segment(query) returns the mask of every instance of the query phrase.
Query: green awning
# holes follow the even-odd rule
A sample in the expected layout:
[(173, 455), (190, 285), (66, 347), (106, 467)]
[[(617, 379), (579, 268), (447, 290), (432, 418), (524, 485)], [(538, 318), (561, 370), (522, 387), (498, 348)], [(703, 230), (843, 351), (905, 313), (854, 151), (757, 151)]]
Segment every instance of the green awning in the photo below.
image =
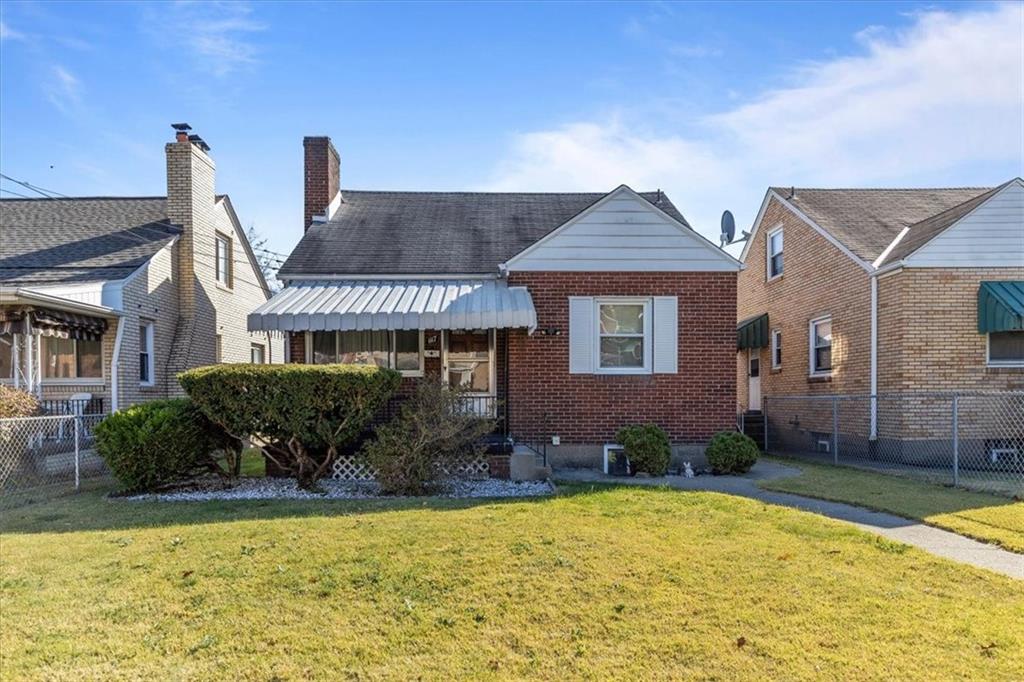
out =
[(1024, 281), (987, 281), (981, 283), (978, 293), (978, 332), (983, 333), (1006, 331), (1024, 330)]
[(758, 348), (767, 347), (769, 342), (769, 329), (768, 314), (767, 313), (749, 318), (739, 323), (737, 327), (737, 348), (741, 350), (749, 348)]

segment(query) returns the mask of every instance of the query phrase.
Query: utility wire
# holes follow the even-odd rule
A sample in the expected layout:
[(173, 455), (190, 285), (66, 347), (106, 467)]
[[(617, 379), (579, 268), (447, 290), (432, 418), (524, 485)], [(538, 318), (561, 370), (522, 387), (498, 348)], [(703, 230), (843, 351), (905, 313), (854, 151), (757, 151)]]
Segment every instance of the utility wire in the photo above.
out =
[(15, 183), (35, 192), (47, 198), (54, 198), (54, 196), (65, 198), (69, 198), (68, 196), (55, 191), (40, 187), (26, 181), (18, 180), (0, 172), (0, 178), (2, 178)]
[(0, 192), (2, 192), (16, 196), (22, 198), (29, 199), (33, 199), (33, 197), (13, 191), (2, 188), (0, 188)]

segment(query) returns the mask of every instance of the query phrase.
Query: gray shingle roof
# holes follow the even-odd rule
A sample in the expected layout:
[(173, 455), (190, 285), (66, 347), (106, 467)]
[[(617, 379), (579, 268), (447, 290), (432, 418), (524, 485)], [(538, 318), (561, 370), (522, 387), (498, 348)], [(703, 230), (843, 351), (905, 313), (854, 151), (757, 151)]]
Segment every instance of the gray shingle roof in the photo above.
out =
[(826, 189), (774, 187), (770, 188), (792, 204), (856, 255), (867, 262), (874, 262), (903, 229), (919, 223), (988, 192), (991, 188), (893, 189)]
[[(280, 276), (308, 275), (433, 274), (495, 274), (499, 265), (549, 233), (603, 197), (605, 193), (482, 193), (460, 192), (399, 192), (342, 190), (343, 202), (329, 223), (313, 223), (280, 270)], [(646, 192), (640, 195), (682, 223), (688, 224), (664, 193)]]
[(0, 199), (0, 282), (11, 284), (78, 282), (122, 279), (139, 267), (182, 231), (170, 224), (166, 214), (166, 198), (160, 197), (116, 198), (98, 197), (92, 198), (26, 199)]

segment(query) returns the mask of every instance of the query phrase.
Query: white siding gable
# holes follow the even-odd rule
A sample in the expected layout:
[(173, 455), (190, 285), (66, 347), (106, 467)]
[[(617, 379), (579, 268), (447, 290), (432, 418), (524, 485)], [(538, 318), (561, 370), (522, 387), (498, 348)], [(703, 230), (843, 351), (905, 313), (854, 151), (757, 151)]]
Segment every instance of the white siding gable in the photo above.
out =
[(642, 271), (737, 271), (740, 267), (738, 262), (690, 229), (676, 221), (628, 188), (623, 186), (611, 193), (577, 216), (507, 262), (508, 271), (612, 271), (619, 272)]
[(906, 267), (1024, 267), (1024, 184), (1018, 179), (1009, 184), (971, 212), (905, 259)]

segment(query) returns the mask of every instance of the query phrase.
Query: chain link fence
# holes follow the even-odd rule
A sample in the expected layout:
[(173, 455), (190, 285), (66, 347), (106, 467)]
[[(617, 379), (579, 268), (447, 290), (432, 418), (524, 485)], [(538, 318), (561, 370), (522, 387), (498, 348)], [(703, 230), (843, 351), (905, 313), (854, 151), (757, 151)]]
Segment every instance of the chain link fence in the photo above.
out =
[(867, 395), (773, 396), (763, 399), (765, 452), (908, 475), (931, 481), (1012, 496), (1024, 496), (1024, 392), (991, 393), (906, 393)]
[(0, 510), (80, 490), (85, 485), (111, 480), (109, 471), (94, 449), (94, 428), (107, 415), (101, 414), (84, 414), (0, 419)]

